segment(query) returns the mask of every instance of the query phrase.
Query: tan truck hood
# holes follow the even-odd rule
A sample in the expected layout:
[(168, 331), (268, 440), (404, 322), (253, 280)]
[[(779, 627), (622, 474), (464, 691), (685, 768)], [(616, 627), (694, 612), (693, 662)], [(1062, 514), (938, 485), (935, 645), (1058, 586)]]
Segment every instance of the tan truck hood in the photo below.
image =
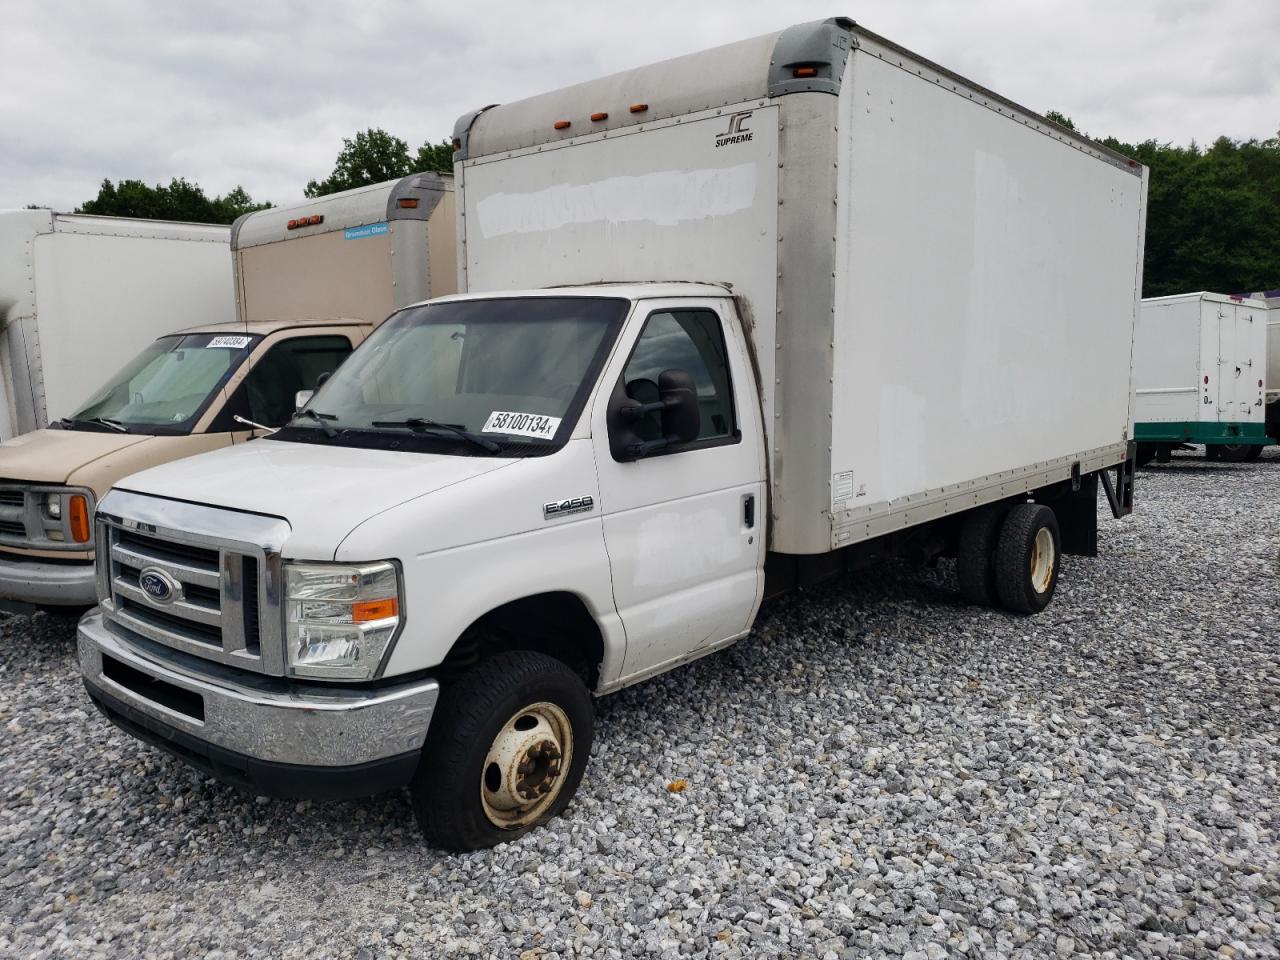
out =
[(151, 436), (116, 433), (42, 429), (13, 438), (0, 444), (0, 477), (12, 480), (65, 484), (76, 471), (94, 462), (155, 439)]

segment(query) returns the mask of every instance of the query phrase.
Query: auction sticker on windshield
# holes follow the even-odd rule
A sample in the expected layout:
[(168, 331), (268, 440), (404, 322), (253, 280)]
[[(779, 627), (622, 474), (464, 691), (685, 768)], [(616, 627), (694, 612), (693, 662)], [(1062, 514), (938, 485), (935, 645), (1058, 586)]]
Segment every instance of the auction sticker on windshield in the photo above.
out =
[(482, 433), (502, 433), (539, 439), (551, 439), (555, 435), (562, 418), (516, 412), (493, 411), (482, 428)]
[(216, 336), (209, 341), (206, 345), (207, 348), (219, 347), (241, 349), (250, 343), (251, 337), (245, 336)]

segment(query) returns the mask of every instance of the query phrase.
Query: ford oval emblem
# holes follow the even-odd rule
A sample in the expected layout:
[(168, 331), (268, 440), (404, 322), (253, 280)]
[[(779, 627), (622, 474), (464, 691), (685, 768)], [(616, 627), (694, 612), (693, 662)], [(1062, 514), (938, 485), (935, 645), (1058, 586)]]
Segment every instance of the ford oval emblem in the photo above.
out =
[(180, 583), (164, 571), (157, 568), (151, 567), (142, 570), (139, 575), (139, 585), (149, 600), (158, 605), (167, 605), (175, 600), (180, 590)]

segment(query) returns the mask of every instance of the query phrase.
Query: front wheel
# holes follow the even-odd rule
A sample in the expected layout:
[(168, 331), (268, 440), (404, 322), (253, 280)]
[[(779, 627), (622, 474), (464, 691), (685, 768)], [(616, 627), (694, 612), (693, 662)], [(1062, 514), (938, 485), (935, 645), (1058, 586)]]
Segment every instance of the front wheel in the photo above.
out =
[(480, 849), (516, 838), (565, 810), (582, 779), (594, 734), (590, 693), (578, 675), (562, 662), (535, 651), (513, 651), (491, 657), (444, 684), (431, 722), (421, 760), (411, 786), (412, 805), (422, 831), (432, 845), (452, 852)]
[(995, 556), (996, 584), (1002, 605), (1011, 612), (1027, 614), (1036, 613), (1048, 606), (1056, 589), (1061, 557), (1059, 528), (1054, 511), (1043, 504), (1020, 503), (1009, 511), (1002, 526)]

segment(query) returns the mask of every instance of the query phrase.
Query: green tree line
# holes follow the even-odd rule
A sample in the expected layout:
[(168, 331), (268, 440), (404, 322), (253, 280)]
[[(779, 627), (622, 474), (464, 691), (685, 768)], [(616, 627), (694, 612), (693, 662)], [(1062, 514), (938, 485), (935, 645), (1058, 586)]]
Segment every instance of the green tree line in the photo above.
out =
[[(1280, 288), (1280, 138), (1237, 141), (1223, 136), (1208, 146), (1179, 146), (1150, 140), (1130, 144), (1109, 136), (1099, 142), (1150, 167), (1143, 296), (1156, 296), (1202, 289), (1230, 293)], [(272, 205), (254, 200), (239, 186), (223, 196), (208, 197), (198, 185), (179, 178), (167, 185), (149, 186), (137, 180), (103, 181), (98, 196), (79, 207), (77, 212), (228, 224), (241, 214)], [(448, 141), (426, 142), (413, 153), (405, 140), (373, 127), (344, 140), (329, 175), (306, 183), (304, 195), (312, 198), (425, 171), (451, 172), (453, 151)], [(1074, 130), (1072, 119), (1050, 110), (1047, 118)]]

